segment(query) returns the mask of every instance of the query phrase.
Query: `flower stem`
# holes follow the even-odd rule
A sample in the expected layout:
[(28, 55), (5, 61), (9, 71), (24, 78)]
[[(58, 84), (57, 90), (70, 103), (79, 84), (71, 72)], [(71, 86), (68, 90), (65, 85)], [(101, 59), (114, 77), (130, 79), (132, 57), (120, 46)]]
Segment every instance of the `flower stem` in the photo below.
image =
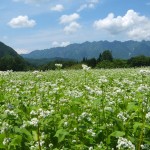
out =
[(38, 124), (38, 142), (39, 150), (41, 150), (40, 139), (40, 129)]

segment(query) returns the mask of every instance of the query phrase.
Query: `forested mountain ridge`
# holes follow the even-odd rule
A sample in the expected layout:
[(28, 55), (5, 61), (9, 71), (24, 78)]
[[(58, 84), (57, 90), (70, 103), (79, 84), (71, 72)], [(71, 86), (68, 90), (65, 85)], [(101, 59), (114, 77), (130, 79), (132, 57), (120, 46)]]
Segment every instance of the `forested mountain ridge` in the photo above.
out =
[(0, 43), (0, 70), (9, 70), (20, 71), (25, 70), (26, 66), (27, 68), (27, 63), (25, 61), (15, 50), (1, 42)]
[(6, 56), (6, 55), (10, 55), (16, 57), (20, 57), (18, 53), (17, 55), (17, 52), (15, 50), (1, 42), (0, 43), (0, 58)]
[(140, 55), (150, 56), (150, 41), (135, 41), (129, 40), (131, 41), (120, 42), (122, 41), (115, 41), (111, 42), (107, 41), (101, 41), (95, 42), (97, 41), (91, 42), (86, 42), (79, 44), (71, 44), (65, 47), (57, 47), (48, 49), (40, 50), (35, 50), (28, 54), (22, 54), (21, 56), (25, 58), (37, 59), (48, 58), (56, 58), (54, 57), (66, 58), (76, 60), (81, 60), (85, 57), (89, 59), (90, 58), (97, 58), (101, 52), (102, 53), (104, 50), (108, 50), (107, 49), (111, 51), (114, 58), (127, 59)]

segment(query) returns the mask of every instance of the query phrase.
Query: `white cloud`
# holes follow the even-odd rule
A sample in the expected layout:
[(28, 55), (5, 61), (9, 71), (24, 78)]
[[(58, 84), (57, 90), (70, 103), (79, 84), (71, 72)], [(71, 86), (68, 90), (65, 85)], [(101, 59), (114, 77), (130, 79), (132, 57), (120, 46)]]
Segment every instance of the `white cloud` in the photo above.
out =
[(95, 21), (93, 25), (97, 30), (105, 30), (109, 33), (113, 35), (120, 34), (124, 34), (131, 38), (132, 39), (145, 39), (150, 38), (150, 19), (144, 16), (139, 15), (138, 13), (133, 10), (128, 10), (126, 14), (123, 16), (119, 16), (115, 17), (113, 13), (108, 14), (108, 16), (106, 18), (98, 20)]
[(9, 23), (8, 24), (10, 27), (15, 28), (28, 28), (26, 27), (30, 28), (35, 26), (36, 24), (37, 23), (33, 20), (29, 20), (28, 16), (19, 16), (16, 18), (11, 19)]
[(136, 28), (128, 32), (128, 35), (131, 39), (136, 40), (150, 40), (150, 22), (148, 26), (144, 26), (142, 29), (142, 27)]
[(79, 12), (87, 8), (88, 8), (88, 4), (85, 4), (81, 5), (77, 11), (78, 12)]
[(65, 47), (71, 44), (70, 43), (69, 41), (66, 41), (61, 43), (61, 47)]
[(55, 40), (52, 44), (53, 47), (65, 47), (71, 43), (68, 41), (60, 42), (60, 43), (56, 41)]
[(19, 54), (27, 54), (28, 52), (28, 50), (22, 49), (17, 49), (19, 48), (15, 49), (15, 51)]
[(60, 43), (59, 45), (59, 42), (55, 41), (53, 42), (52, 43), (52, 47), (59, 47)]
[(55, 5), (57, 6), (51, 7), (52, 12), (53, 11), (59, 11), (60, 12), (64, 10), (64, 6), (60, 4)]
[(80, 18), (80, 15), (76, 13), (74, 13), (70, 15), (62, 15), (60, 18), (60, 23), (63, 24), (69, 23), (76, 20)]
[(94, 8), (96, 5), (97, 4), (99, 3), (99, 0), (88, 0), (87, 3), (81, 5), (77, 11), (78, 12), (80, 12), (84, 10), (85, 9), (90, 8)]
[(80, 27), (81, 29), (81, 25), (79, 23), (75, 22), (71, 22), (67, 27), (66, 25), (64, 29), (65, 33), (70, 34), (76, 32)]

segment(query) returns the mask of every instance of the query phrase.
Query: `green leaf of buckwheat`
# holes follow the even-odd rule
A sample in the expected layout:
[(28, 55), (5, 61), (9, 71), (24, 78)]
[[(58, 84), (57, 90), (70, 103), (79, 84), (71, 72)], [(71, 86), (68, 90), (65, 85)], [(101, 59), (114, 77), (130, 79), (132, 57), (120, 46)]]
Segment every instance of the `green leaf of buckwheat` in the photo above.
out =
[(136, 122), (135, 122), (133, 126), (133, 133), (135, 133), (138, 127), (141, 128), (141, 127), (143, 124), (144, 123)]
[(62, 142), (65, 138), (65, 136), (69, 135), (69, 134), (66, 130), (62, 129), (61, 129), (57, 131), (55, 135), (55, 137), (59, 138), (58, 139), (58, 143)]
[(115, 138), (121, 137), (125, 135), (125, 132), (120, 131), (116, 131), (112, 133), (108, 136), (107, 140), (107, 144), (110, 144), (110, 138), (113, 137), (117, 137)]
[(3, 141), (5, 137), (5, 134), (0, 134), (0, 149), (3, 148), (5, 148), (4, 144), (3, 146)]
[(110, 136), (117, 137), (121, 137), (125, 135), (125, 132), (120, 131), (116, 131), (112, 133), (111, 132)]
[(38, 141), (38, 135), (36, 131), (32, 131), (33, 137), (34, 140), (37, 141)]

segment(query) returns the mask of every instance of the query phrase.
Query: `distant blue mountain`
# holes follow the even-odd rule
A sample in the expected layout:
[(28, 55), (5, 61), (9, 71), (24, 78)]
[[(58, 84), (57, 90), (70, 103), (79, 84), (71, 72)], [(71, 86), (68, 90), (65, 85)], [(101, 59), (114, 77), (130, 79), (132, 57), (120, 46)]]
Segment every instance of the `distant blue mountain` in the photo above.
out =
[(113, 58), (128, 59), (135, 56), (141, 55), (150, 56), (150, 41), (143, 41), (137, 42), (139, 41), (135, 41), (129, 40), (131, 41), (120, 42), (122, 41), (115, 41), (111, 42), (107, 41), (90, 42), (86, 42), (79, 44), (71, 44), (65, 47), (59, 47), (41, 50), (35, 50), (28, 54), (22, 54), (21, 56), (25, 58), (35, 59), (52, 58), (56, 58), (56, 57), (68, 59), (78, 60), (82, 60), (84, 58), (82, 57), (91, 58), (97, 58), (101, 52), (102, 53), (104, 50), (108, 50), (112, 51)]

